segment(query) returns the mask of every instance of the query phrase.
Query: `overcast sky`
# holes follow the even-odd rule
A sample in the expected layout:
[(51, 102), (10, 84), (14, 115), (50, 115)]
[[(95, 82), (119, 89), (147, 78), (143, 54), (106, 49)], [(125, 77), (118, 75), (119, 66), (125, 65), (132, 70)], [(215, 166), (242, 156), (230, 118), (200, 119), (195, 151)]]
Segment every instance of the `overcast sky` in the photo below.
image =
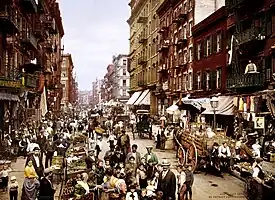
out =
[(129, 54), (129, 45), (128, 41), (129, 35), (129, 28), (126, 22), (130, 13), (128, 4), (130, 0), (59, 0), (65, 34), (63, 41), (65, 48), (65, 53), (71, 53), (75, 68), (79, 85), (79, 89), (84, 90), (91, 90), (92, 82), (97, 78), (102, 78), (106, 72), (107, 65), (111, 63), (113, 55), (122, 54)]

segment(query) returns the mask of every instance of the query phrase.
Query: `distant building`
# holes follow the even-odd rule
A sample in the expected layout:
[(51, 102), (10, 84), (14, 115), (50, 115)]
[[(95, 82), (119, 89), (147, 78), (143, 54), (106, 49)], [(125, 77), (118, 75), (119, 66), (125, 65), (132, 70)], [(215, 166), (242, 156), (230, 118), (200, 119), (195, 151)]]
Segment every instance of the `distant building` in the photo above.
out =
[(71, 104), (75, 103), (75, 99), (74, 94), (75, 90), (74, 86), (75, 86), (74, 82), (73, 71), (74, 67), (71, 54), (64, 54), (63, 56), (62, 63), (61, 82), (63, 89), (63, 97), (61, 103), (63, 106), (67, 106), (70, 104)]
[(118, 56), (114, 56), (113, 58), (114, 74), (113, 92), (113, 96), (115, 100), (124, 103), (122, 102), (127, 102), (129, 98), (129, 94), (128, 91), (130, 88), (130, 75), (128, 71), (127, 72), (128, 57), (127, 55), (119, 54)]

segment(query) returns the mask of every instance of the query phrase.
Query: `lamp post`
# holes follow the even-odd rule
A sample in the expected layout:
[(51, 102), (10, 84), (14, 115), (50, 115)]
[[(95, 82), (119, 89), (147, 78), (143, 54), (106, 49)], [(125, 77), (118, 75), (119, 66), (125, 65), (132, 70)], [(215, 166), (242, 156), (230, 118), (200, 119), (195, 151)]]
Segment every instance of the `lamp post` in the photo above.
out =
[(216, 109), (218, 108), (219, 104), (218, 98), (216, 97), (212, 97), (210, 101), (211, 107), (213, 108), (214, 118), (214, 127), (213, 128), (215, 132), (216, 129)]

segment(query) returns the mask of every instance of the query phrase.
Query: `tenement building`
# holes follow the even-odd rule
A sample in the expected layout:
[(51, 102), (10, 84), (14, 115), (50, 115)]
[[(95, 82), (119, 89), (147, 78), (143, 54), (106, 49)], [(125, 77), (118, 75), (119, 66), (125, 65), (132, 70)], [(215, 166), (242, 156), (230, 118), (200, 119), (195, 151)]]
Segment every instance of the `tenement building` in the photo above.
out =
[(17, 127), (21, 123), (29, 119), (34, 120), (39, 118), (39, 105), (41, 93), (46, 92), (49, 99), (48, 104), (53, 100), (53, 105), (49, 110), (58, 112), (60, 107), (60, 102), (56, 99), (63, 94), (60, 88), (61, 62), (61, 42), (64, 32), (58, 4), (53, 0), (36, 1), (30, 0), (20, 1), (6, 0), (0, 2), (0, 74), (1, 78), (0, 83), (0, 129), (7, 131)]
[(123, 104), (127, 102), (129, 98), (129, 92), (128, 94), (130, 83), (130, 76), (128, 71), (127, 70), (128, 59), (128, 55), (119, 54), (118, 56), (114, 56), (113, 58), (113, 62), (115, 73), (114, 71), (115, 74), (114, 100)]
[(208, 16), (224, 5), (224, 1), (220, 0), (173, 0), (175, 1), (168, 0), (164, 0), (157, 10), (157, 14), (159, 17), (159, 26), (158, 30), (159, 34), (158, 47), (158, 54), (159, 60), (158, 65), (159, 81), (157, 89), (158, 105), (158, 112), (159, 114), (163, 113), (168, 106), (176, 102), (188, 93), (193, 92), (194, 73), (193, 69), (194, 53), (195, 49), (192, 31), (193, 26), (201, 22)]
[(75, 88), (74, 87), (74, 82), (73, 71), (74, 67), (71, 54), (64, 54), (63, 56), (62, 63), (61, 82), (63, 90), (63, 94), (61, 103), (62, 103), (61, 105), (65, 107), (72, 105), (76, 102), (74, 102), (75, 99), (73, 95), (74, 93)]
[(159, 38), (158, 33), (158, 16), (156, 10), (163, 0), (132, 0), (129, 4), (131, 8), (131, 15), (128, 21), (130, 28), (130, 52), (129, 56), (130, 60), (129, 70), (130, 76), (130, 92), (132, 95), (127, 104), (131, 105), (137, 108), (150, 109), (151, 114), (156, 114), (157, 110), (157, 102), (155, 94), (156, 86), (158, 78), (157, 69), (158, 64), (157, 47)]

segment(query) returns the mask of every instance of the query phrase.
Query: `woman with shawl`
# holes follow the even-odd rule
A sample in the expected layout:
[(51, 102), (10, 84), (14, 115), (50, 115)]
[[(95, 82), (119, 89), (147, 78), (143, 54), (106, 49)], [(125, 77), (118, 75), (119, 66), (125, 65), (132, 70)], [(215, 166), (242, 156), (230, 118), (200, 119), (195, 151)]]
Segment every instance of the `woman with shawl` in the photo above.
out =
[(35, 200), (37, 197), (38, 190), (40, 185), (38, 180), (37, 179), (38, 177), (33, 166), (32, 161), (29, 161), (27, 166), (25, 168), (24, 173), (25, 177), (23, 185), (22, 192), (21, 200)]

